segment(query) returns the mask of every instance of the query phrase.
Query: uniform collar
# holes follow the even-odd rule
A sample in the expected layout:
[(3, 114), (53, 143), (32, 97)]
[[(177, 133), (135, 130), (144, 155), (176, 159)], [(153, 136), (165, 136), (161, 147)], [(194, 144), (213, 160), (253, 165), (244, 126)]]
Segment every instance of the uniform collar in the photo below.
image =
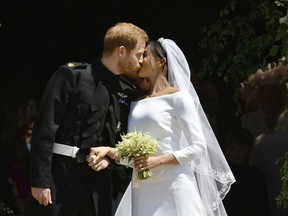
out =
[(111, 71), (106, 68), (102, 63), (100, 58), (97, 58), (91, 65), (92, 70), (92, 74), (96, 81), (102, 80), (100, 81), (102, 81), (109, 86), (113, 88), (117, 86), (120, 86), (119, 93), (125, 96), (131, 97), (135, 100), (138, 95), (138, 92), (135, 86), (129, 80), (127, 76), (123, 75), (116, 75)]

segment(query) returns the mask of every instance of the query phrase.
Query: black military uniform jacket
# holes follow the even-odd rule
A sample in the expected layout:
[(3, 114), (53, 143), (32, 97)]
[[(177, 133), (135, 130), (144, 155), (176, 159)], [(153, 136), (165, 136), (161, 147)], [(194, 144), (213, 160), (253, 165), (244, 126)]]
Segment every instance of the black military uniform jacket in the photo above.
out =
[[(106, 69), (99, 59), (92, 64), (80, 63), (69, 63), (59, 68), (52, 77), (47, 86), (41, 99), (37, 118), (33, 129), (30, 182), (32, 187), (45, 187), (52, 188), (52, 196), (56, 185), (58, 197), (52, 197), (55, 201), (61, 201), (62, 193), (68, 195), (76, 180), (83, 178), (88, 180), (82, 184), (88, 184), (87, 181), (97, 184), (97, 182), (104, 182), (100, 176), (108, 170), (104, 170), (97, 173), (88, 166), (86, 161), (86, 157), (89, 152), (90, 147), (106, 145), (113, 146), (119, 141), (120, 134), (126, 132), (130, 103), (137, 96), (135, 87), (128, 82), (123, 76), (115, 75)], [(53, 154), (52, 149), (55, 142), (72, 146), (76, 146), (80, 148), (76, 158)], [(101, 188), (95, 189), (98, 195), (102, 189), (104, 194), (108, 192), (102, 184)]]

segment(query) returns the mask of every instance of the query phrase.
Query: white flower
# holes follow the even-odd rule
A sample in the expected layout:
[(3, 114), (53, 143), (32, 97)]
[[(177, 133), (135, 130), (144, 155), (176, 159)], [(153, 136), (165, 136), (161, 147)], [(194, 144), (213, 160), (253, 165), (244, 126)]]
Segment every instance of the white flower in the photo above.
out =
[[(145, 133), (134, 131), (135, 132), (130, 132), (124, 135), (121, 135), (122, 141), (118, 142), (118, 144), (116, 144), (116, 149), (118, 156), (122, 158), (123, 159), (127, 158), (129, 161), (134, 158), (139, 156), (143, 156), (147, 157), (156, 153), (158, 141), (147, 133)], [(148, 178), (153, 175), (152, 174), (150, 170), (144, 170), (146, 171), (142, 171), (138, 172), (138, 174), (137, 178), (140, 179), (144, 179)]]

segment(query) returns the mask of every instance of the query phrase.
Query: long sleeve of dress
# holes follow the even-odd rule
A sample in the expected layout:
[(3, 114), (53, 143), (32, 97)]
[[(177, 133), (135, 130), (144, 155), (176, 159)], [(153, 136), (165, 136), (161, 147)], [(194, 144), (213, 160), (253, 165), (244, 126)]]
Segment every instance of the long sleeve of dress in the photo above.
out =
[[(174, 110), (177, 121), (182, 130), (184, 135), (187, 141), (187, 146), (177, 151), (172, 152), (177, 160), (178, 160), (179, 164), (187, 163), (194, 159), (205, 151), (205, 141), (204, 136), (200, 122), (196, 107), (191, 97), (189, 97), (188, 93), (183, 91), (183, 94), (180, 95), (180, 97), (175, 97), (175, 108)], [(182, 140), (184, 137), (181, 137)]]

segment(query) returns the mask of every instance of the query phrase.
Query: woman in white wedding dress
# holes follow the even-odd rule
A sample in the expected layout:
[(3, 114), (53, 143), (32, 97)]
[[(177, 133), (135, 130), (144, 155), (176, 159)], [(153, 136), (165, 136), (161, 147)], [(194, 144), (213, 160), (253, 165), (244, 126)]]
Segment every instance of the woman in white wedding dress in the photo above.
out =
[[(184, 55), (177, 45), (171, 40), (162, 38), (157, 41), (150, 41), (146, 48), (143, 61), (143, 65), (138, 76), (144, 79), (140, 87), (148, 93), (142, 98), (132, 103), (129, 119), (128, 131), (139, 131), (148, 133), (159, 140), (156, 154), (149, 157), (138, 157), (134, 159), (134, 163), (130, 165), (134, 168), (132, 180), (121, 201), (115, 214), (117, 216), (227, 216), (222, 201), (231, 185), (235, 180), (200, 104), (199, 99), (190, 81), (190, 70)], [(101, 156), (107, 155), (125, 165), (129, 164), (117, 157), (116, 149), (108, 147), (97, 147), (92, 149), (88, 161), (90, 166), (97, 170), (101, 164), (97, 162)], [(137, 180), (137, 171), (147, 170), (151, 170), (153, 174), (150, 178), (143, 180)]]

